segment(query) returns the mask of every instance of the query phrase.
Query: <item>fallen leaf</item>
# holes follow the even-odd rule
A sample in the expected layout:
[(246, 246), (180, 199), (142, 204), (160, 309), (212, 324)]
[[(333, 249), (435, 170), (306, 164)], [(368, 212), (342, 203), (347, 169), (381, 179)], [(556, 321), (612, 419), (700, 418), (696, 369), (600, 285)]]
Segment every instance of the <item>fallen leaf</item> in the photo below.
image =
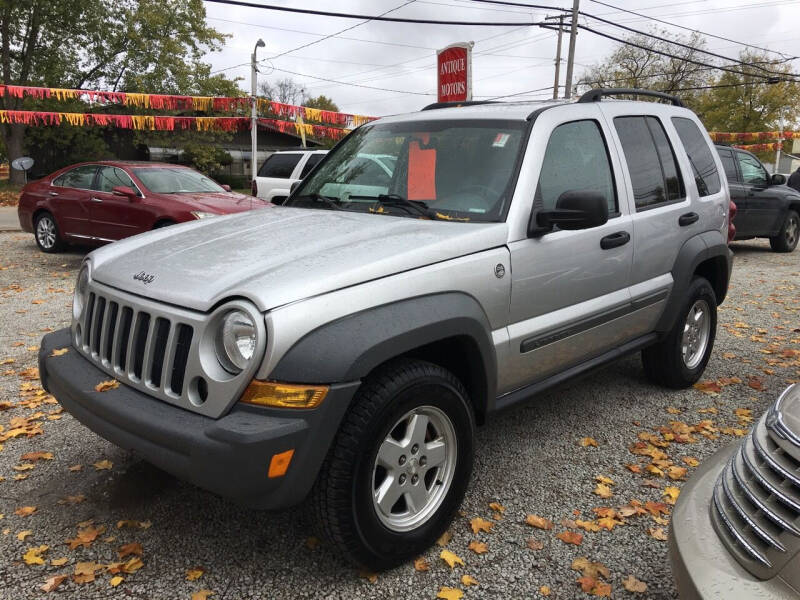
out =
[(144, 564), (141, 559), (137, 557), (133, 557), (123, 564), (121, 571), (128, 574), (132, 574), (142, 568)]
[(153, 524), (149, 521), (142, 522), (134, 520), (121, 520), (117, 522), (117, 528), (120, 529), (124, 527), (132, 528), (147, 529)]
[(186, 581), (193, 581), (198, 579), (205, 573), (202, 567), (197, 566), (189, 569), (186, 572)]
[(117, 575), (117, 576), (112, 577), (109, 581), (110, 586), (115, 587), (122, 583), (125, 579), (121, 576)]
[(701, 381), (693, 385), (694, 388), (704, 393), (711, 395), (718, 395), (722, 391), (722, 387), (717, 382), (713, 381)]
[(638, 474), (641, 472), (641, 468), (639, 465), (635, 464), (625, 464), (626, 468), (631, 472)]
[(662, 527), (657, 528), (651, 528), (647, 530), (648, 535), (649, 535), (655, 539), (661, 541), (667, 541), (667, 536)]
[(413, 564), (415, 570), (421, 572), (429, 570), (430, 566), (427, 560), (423, 557), (418, 557), (420, 558), (415, 559)]
[(594, 438), (590, 437), (584, 437), (579, 440), (579, 445), (583, 447), (587, 447), (591, 446), (594, 447), (598, 447), (598, 443), (597, 442)]
[(31, 463), (24, 463), (22, 464), (13, 466), (12, 468), (16, 471), (20, 472), (34, 469), (35, 465)]
[(359, 571), (359, 577), (366, 579), (373, 584), (377, 582), (378, 578), (378, 574), (371, 571), (364, 570)]
[(544, 546), (544, 544), (532, 537), (527, 539), (526, 544), (528, 548), (535, 551), (542, 550)]
[(63, 348), (59, 349), (54, 349), (51, 354), (52, 357), (60, 356), (67, 353), (69, 350), (69, 348)]
[(88, 548), (97, 538), (101, 534), (105, 531), (105, 527), (96, 528), (90, 525), (79, 529), (76, 537), (71, 539), (67, 539), (66, 542), (69, 546), (73, 550), (81, 546)]
[(24, 506), (15, 510), (15, 515), (23, 517), (29, 516), (36, 512), (37, 507), (33, 506)]
[(486, 543), (481, 542), (473, 540), (468, 546), (468, 549), (472, 551), (477, 554), (482, 554), (488, 552), (488, 547)]
[(571, 565), (571, 569), (581, 572), (583, 576), (595, 579), (603, 578), (608, 579), (610, 578), (610, 571), (606, 566), (599, 562), (593, 562), (585, 557), (579, 557), (574, 559)]
[(467, 587), (480, 584), (479, 583), (479, 582), (471, 576), (469, 575), (463, 575), (461, 578), (461, 584), (467, 586)]
[(566, 544), (581, 545), (583, 539), (583, 535), (579, 533), (575, 532), (565, 531), (557, 534), (556, 537)]
[(525, 523), (533, 527), (545, 530), (549, 530), (553, 528), (553, 522), (540, 516), (530, 514), (525, 517)]
[(656, 516), (660, 514), (669, 514), (669, 508), (666, 504), (658, 502), (647, 501), (644, 506), (644, 507), (651, 515)]
[(630, 575), (622, 582), (625, 589), (630, 592), (638, 593), (642, 593), (646, 592), (647, 588), (647, 584), (639, 580), (632, 575)]
[(16, 536), (18, 540), (23, 541), (34, 532), (30, 531), (32, 530), (24, 530), (19, 532)]
[(24, 562), (29, 565), (41, 565), (45, 564), (45, 561), (41, 555), (50, 548), (46, 545), (41, 545), (37, 547), (32, 547), (27, 550), (23, 557)]
[(72, 472), (77, 472), (82, 470), (83, 466), (81, 465), (75, 465), (68, 467), (68, 470)]
[(451, 551), (445, 549), (441, 551), (440, 558), (443, 560), (453, 569), (457, 563), (464, 566), (463, 560)]
[(551, 590), (549, 586), (545, 585), (544, 585), (539, 588), (539, 593), (543, 596), (550, 596), (551, 594)]
[(755, 390), (760, 391), (764, 390), (763, 378), (756, 376), (748, 376), (747, 381), (747, 385), (751, 388)]
[(608, 477), (601, 475), (599, 475), (595, 477), (595, 481), (596, 481), (605, 485), (611, 486), (612, 485), (616, 485), (614, 481)]
[(505, 512), (506, 508), (502, 505), (496, 502), (493, 502), (489, 503), (489, 508), (494, 511), (501, 513), (501, 514)]
[(94, 463), (93, 464), (96, 470), (109, 470), (113, 468), (113, 464), (110, 460), (105, 459)]
[(115, 389), (119, 387), (119, 381), (113, 379), (98, 383), (94, 388), (96, 392), (106, 392), (104, 391)]
[(190, 600), (206, 600), (215, 593), (207, 589), (203, 589), (193, 593)]
[(50, 560), (50, 564), (53, 566), (62, 566), (66, 564), (69, 560), (69, 558), (67, 557), (61, 557), (63, 558), (53, 559)]
[(59, 587), (68, 577), (67, 575), (55, 575), (46, 579), (45, 583), (38, 588), (47, 593), (53, 591)]
[(680, 489), (676, 487), (672, 486), (667, 486), (664, 490), (663, 494), (666, 498), (666, 502), (669, 504), (674, 505), (680, 493)]
[(120, 560), (124, 558), (129, 555), (142, 556), (143, 550), (141, 544), (136, 542), (126, 544), (120, 547), (117, 552)]
[(610, 488), (606, 485), (602, 483), (598, 483), (593, 491), (594, 494), (602, 498), (610, 498), (613, 494)]
[(23, 454), (19, 459), (25, 461), (30, 461), (35, 462), (39, 460), (53, 460), (54, 456), (52, 452), (31, 452)]
[(484, 531), (490, 533), (494, 523), (480, 517), (475, 517), (470, 521), (470, 525), (474, 534), (480, 531)]
[(690, 467), (697, 467), (700, 463), (700, 462), (697, 458), (691, 457), (684, 457), (683, 456), (682, 461)]
[(452, 534), (449, 530), (446, 531), (437, 539), (436, 544), (442, 547), (446, 546), (452, 538)]
[(667, 470), (668, 477), (672, 480), (685, 480), (687, 475), (687, 468), (683, 467), (675, 466), (670, 466)]
[(446, 600), (460, 600), (464, 595), (463, 591), (457, 588), (442, 587), (437, 594), (436, 598)]

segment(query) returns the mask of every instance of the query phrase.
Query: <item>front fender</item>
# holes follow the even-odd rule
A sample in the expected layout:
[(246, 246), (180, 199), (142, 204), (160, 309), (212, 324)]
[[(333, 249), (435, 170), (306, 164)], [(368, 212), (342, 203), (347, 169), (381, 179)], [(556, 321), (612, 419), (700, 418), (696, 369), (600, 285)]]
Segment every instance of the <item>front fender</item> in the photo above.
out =
[(457, 292), (447, 292), (412, 298), (379, 306), (350, 315), (319, 327), (303, 337), (287, 351), (270, 374), (271, 379), (290, 382), (321, 383), (346, 382), (361, 379), (379, 365), (393, 358), (430, 344), (450, 338), (465, 338), (477, 348), (481, 364), (470, 365), (471, 369), (483, 369), (484, 399), (495, 398), (497, 383), (497, 362), (491, 338), (491, 328), (486, 315), (479, 303), (472, 296)]

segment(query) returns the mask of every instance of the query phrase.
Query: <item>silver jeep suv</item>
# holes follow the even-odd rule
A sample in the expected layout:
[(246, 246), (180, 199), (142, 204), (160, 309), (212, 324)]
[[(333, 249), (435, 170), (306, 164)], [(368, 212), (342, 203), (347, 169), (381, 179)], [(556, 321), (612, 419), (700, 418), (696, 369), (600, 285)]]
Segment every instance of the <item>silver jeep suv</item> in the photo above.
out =
[[(574, 102), (483, 104), (454, 107), (433, 106), (418, 113), (381, 119), (358, 128), (329, 153), (292, 193), (285, 206), (180, 225), (131, 238), (91, 252), (77, 277), (71, 328), (45, 336), (39, 357), (42, 383), (73, 416), (105, 438), (196, 485), (255, 507), (279, 509), (309, 497), (323, 530), (345, 557), (371, 569), (385, 568), (419, 554), (446, 529), (468, 486), (473, 462), (474, 429), (492, 413), (526, 400), (542, 390), (629, 353), (641, 351), (646, 374), (662, 385), (682, 388), (698, 380), (710, 357), (716, 329), (716, 308), (726, 295), (732, 261), (728, 245), (729, 194), (720, 160), (700, 121), (676, 99), (643, 90), (594, 90)], [(391, 179), (382, 183), (363, 178), (364, 153), (394, 157)], [(668, 102), (600, 101), (604, 96), (634, 93), (659, 96)], [(96, 384), (111, 377), (122, 383), (117, 389), (95, 391)], [(74, 351), (54, 356), (52, 350), (72, 345)]]

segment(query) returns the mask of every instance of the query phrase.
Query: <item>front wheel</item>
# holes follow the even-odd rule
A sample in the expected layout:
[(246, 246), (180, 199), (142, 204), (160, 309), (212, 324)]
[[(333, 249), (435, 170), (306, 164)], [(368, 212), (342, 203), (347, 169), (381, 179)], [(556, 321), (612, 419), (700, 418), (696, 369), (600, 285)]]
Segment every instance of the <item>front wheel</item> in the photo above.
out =
[(792, 252), (796, 247), (800, 238), (800, 217), (797, 212), (793, 210), (789, 210), (783, 225), (778, 235), (774, 237), (770, 238), (770, 244), (773, 251), (778, 252)]
[(322, 532), (346, 558), (359, 565), (375, 571), (392, 567), (418, 555), (432, 544), (446, 530), (463, 498), (471, 474), (473, 451), (474, 418), (464, 386), (452, 373), (434, 364), (415, 360), (398, 360), (385, 366), (365, 380), (341, 426), (315, 485), (312, 501)]
[(717, 319), (717, 306), (715, 293), (708, 281), (701, 277), (695, 277), (689, 285), (684, 303), (676, 323), (664, 339), (642, 351), (642, 359), (647, 376), (656, 383), (676, 389), (688, 387), (695, 383), (701, 376), (710, 358), (715, 338)]
[(64, 246), (55, 219), (51, 213), (44, 212), (37, 216), (34, 225), (34, 233), (36, 242), (40, 250), (47, 253), (53, 253), (61, 251)]

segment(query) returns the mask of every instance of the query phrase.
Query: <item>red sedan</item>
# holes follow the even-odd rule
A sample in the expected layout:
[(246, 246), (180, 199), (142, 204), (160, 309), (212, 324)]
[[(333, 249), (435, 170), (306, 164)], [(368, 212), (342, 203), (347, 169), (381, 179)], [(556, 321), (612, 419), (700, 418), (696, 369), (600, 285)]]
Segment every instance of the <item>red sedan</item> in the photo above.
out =
[(221, 186), (206, 176), (190, 168), (172, 164), (140, 162), (99, 161), (69, 166), (24, 187), (19, 201), (18, 214), (22, 230), (34, 233), (37, 244), (43, 252), (57, 252), (67, 244), (100, 245), (161, 227), (177, 223), (265, 207), (272, 204), (251, 196), (231, 192), (230, 186)]

